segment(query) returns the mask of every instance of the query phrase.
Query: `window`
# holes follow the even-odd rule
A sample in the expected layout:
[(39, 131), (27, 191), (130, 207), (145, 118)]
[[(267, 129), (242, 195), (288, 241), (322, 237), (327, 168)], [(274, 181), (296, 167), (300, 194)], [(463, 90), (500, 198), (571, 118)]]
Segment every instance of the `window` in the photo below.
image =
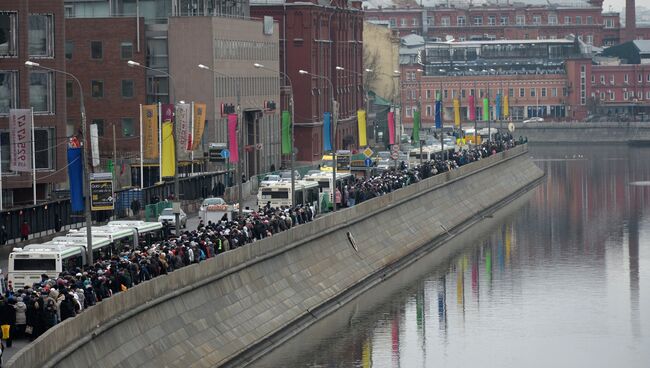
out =
[(126, 60), (130, 60), (133, 56), (133, 43), (131, 42), (122, 42), (121, 45), (121, 59)]
[(610, 80), (610, 84), (615, 84), (615, 76), (613, 75), (611, 75)]
[(412, 26), (418, 26), (418, 19), (416, 18), (412, 18)]
[(646, 81), (647, 79), (647, 82), (650, 82), (650, 74), (648, 74), (647, 77)]
[(5, 57), (17, 56), (16, 39), (17, 35), (16, 31), (17, 27), (17, 13), (13, 12), (0, 12), (0, 56)]
[(104, 134), (104, 119), (93, 119), (91, 123), (92, 124), (96, 124), (97, 126), (98, 136), (103, 136)]
[[(432, 107), (431, 105), (427, 105), (426, 108), (426, 114), (427, 116), (431, 116), (432, 114)], [(648, 92), (649, 93), (650, 95), (650, 92)]]
[(627, 73), (625, 74), (624, 75), (624, 81), (626, 84), (629, 83), (629, 77)]
[(605, 94), (604, 92), (600, 92), (600, 100), (604, 100), (605, 98)]
[(448, 97), (448, 90), (445, 89), (443, 92), (444, 98), (445, 99), (449, 98)]
[(547, 88), (543, 87), (542, 89), (541, 87), (541, 97), (546, 97), (547, 95)]
[(534, 15), (533, 18), (533, 24), (536, 25), (540, 25), (541, 23), (541, 16), (539, 15)]
[(548, 24), (551, 25), (556, 25), (558, 22), (557, 16), (555, 15), (549, 15), (548, 18)]
[(121, 94), (123, 98), (133, 98), (134, 96), (134, 81), (132, 80), (122, 80), (121, 83)]
[(576, 23), (577, 25), (581, 25), (582, 23), (582, 17), (580, 16), (576, 16)]
[(94, 59), (102, 59), (103, 57), (103, 45), (101, 41), (91, 41), (91, 58)]
[(613, 19), (609, 18), (608, 18), (606, 19), (605, 20), (605, 28), (614, 28), (614, 23)]
[(568, 96), (568, 91), (567, 87), (563, 87), (562, 92), (563, 96), (566, 97)]
[(510, 97), (514, 97), (514, 88), (509, 88), (508, 92), (508, 96)]
[(646, 94), (646, 99), (650, 99), (650, 91), (647, 91)]
[(125, 137), (130, 137), (134, 136), (134, 122), (133, 118), (122, 118), (121, 120), (122, 134)]
[(54, 128), (35, 128), (34, 131), (35, 165), (37, 169), (54, 169), (56, 140), (54, 133)]
[(53, 100), (54, 96), (53, 91), (53, 76), (52, 72), (36, 71), (31, 71), (29, 77), (30, 84), (29, 87), (29, 98), (30, 104), (34, 109), (34, 113), (54, 113), (53, 107), (54, 105)]
[(406, 109), (406, 115), (407, 117), (411, 117), (412, 115), (412, 111), (411, 106), (407, 106)]
[(100, 98), (104, 97), (103, 81), (93, 80), (91, 82), (91, 96), (96, 98)]
[(73, 119), (67, 119), (66, 124), (66, 137), (71, 137), (76, 134), (76, 127), (77, 125), (75, 120)]
[(431, 90), (426, 90), (426, 98), (429, 99), (431, 98)]
[(54, 31), (53, 22), (53, 15), (44, 15), (30, 14), (29, 17), (28, 52), (29, 56), (38, 57), (54, 57), (54, 39), (53, 35)]
[(604, 75), (600, 75), (600, 82), (601, 84), (605, 84), (605, 77)]
[(8, 114), (10, 109), (17, 107), (18, 98), (18, 94), (16, 72), (10, 71), (0, 71), (0, 115)]
[(71, 98), (74, 96), (73, 89), (73, 81), (71, 80), (66, 80), (66, 96), (67, 98)]
[(557, 97), (558, 93), (558, 89), (557, 88), (553, 88), (552, 90), (551, 88), (551, 96), (553, 97)]
[(74, 47), (74, 42), (72, 41), (66, 40), (65, 43), (65, 58), (68, 60), (72, 59), (73, 55)]
[(501, 16), (500, 19), (500, 24), (503, 25), (508, 25), (508, 17), (506, 16)]
[(396, 20), (395, 18), (391, 18), (389, 19), (390, 27), (394, 28), (395, 26), (396, 28)]
[(466, 20), (465, 16), (458, 16), (457, 19), (457, 26), (465, 26), (466, 24)]
[(569, 25), (567, 24), (571, 24), (571, 17), (569, 16), (565, 16), (564, 19), (564, 24)]
[(594, 84), (595, 84), (595, 76), (593, 73), (591, 76), (591, 83)]
[(445, 16), (441, 18), (441, 26), (449, 26), (450, 24), (450, 18), (449, 16)]
[(623, 93), (623, 98), (624, 100), (628, 100), (628, 93), (629, 92), (625, 91)]
[(587, 16), (586, 19), (586, 24), (591, 25), (593, 24), (593, 16)]
[(3, 175), (6, 175), (10, 170), (10, 153), (9, 132), (7, 131), (2, 131), (0, 134), (0, 148), (1, 152), (0, 152), (2, 160), (0, 164)]
[(610, 100), (613, 100), (611, 101), (615, 100), (615, 92), (613, 91), (609, 91), (610, 96)]
[(433, 17), (429, 16), (427, 16), (426, 22), (427, 20), (427, 25), (431, 25), (433, 26), (434, 24)]
[(642, 74), (638, 74), (638, 83), (642, 83), (643, 81), (643, 76)]
[(531, 88), (530, 91), (530, 96), (532, 97), (536, 97), (536, 88)]
[(496, 16), (491, 15), (489, 16), (488, 17), (488, 25), (496, 25)]
[(525, 25), (525, 16), (523, 15), (517, 15), (516, 18), (516, 25)]
[(401, 27), (405, 27), (407, 23), (406, 20), (406, 18), (401, 18), (400, 21), (400, 25)]
[(473, 19), (473, 24), (476, 25), (482, 25), (483, 23), (483, 17), (481, 16), (474, 16)]

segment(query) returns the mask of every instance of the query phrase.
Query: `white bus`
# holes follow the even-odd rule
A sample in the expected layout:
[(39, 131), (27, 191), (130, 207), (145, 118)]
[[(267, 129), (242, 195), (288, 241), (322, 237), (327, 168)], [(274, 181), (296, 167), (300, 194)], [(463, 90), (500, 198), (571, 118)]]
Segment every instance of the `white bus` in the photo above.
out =
[[(260, 187), (258, 191), (258, 207), (264, 207), (270, 202), (271, 207), (277, 208), (283, 206), (291, 206), (291, 181), (280, 181), (264, 187)], [(295, 180), (295, 198), (296, 204), (309, 204), (318, 205), (318, 200), (319, 186), (317, 182), (313, 181), (299, 180)]]
[[(330, 203), (333, 203), (333, 196), (331, 188), (333, 187), (332, 182), (333, 178), (331, 172), (323, 172), (319, 174), (314, 174), (303, 178), (307, 181), (312, 181), (317, 182), (321, 193), (326, 193), (329, 197)], [(341, 191), (344, 186), (353, 183), (355, 178), (352, 174), (348, 173), (342, 173), (336, 172), (336, 185)]]

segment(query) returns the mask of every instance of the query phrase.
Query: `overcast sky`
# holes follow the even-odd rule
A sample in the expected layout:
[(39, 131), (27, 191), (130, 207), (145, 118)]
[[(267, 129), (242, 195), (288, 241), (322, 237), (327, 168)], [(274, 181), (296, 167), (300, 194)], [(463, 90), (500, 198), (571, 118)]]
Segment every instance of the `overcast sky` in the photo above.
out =
[[(607, 11), (611, 8), (608, 7), (611, 5), (613, 11), (621, 12), (625, 4), (625, 0), (604, 0), (603, 10)], [(364, 0), (365, 4), (370, 3), (374, 5), (370, 7), (376, 7), (377, 4), (383, 4), (384, 6), (388, 6), (393, 2), (390, 0)], [(588, 0), (551, 0), (552, 3), (566, 3), (568, 4), (578, 2), (585, 2)], [(637, 7), (640, 6), (650, 7), (650, 0), (636, 0)], [(445, 0), (415, 0), (419, 3), (422, 1), (425, 5), (429, 4), (440, 3)], [(511, 0), (527, 3), (546, 3), (546, 0)], [(461, 0), (462, 3), (468, 3), (470, 0)], [(474, 3), (478, 3), (482, 2), (482, 0), (474, 0)]]
[[(613, 11), (621, 12), (623, 8), (625, 5), (625, 0), (605, 0), (603, 6), (603, 10), (608, 11), (611, 4), (611, 6)], [(641, 5), (646, 1), (650, 4), (650, 0), (636, 0), (636, 6)]]

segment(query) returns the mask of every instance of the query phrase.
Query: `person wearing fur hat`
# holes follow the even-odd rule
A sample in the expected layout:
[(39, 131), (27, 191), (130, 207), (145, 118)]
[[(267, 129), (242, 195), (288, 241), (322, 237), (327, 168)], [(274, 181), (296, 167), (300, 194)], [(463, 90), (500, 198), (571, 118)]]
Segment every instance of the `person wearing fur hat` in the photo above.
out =
[(14, 305), (16, 316), (16, 323), (15, 334), (17, 339), (23, 338), (24, 336), (26, 325), (26, 313), (27, 307), (23, 300), (20, 296), (16, 298), (16, 304)]

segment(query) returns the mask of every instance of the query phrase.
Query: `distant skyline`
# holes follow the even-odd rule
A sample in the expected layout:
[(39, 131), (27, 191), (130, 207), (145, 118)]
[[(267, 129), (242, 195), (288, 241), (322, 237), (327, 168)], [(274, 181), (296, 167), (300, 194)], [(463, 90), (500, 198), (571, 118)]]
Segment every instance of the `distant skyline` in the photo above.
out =
[[(603, 4), (603, 11), (609, 11), (611, 5), (611, 11), (622, 12), (625, 5), (625, 0), (605, 0)], [(388, 7), (394, 2), (390, 0), (364, 0), (364, 5), (368, 5), (371, 7), (375, 7), (378, 5), (382, 5)], [(567, 4), (576, 3), (586, 3), (588, 0), (551, 0), (552, 3), (563, 3)], [(547, 3), (547, 0), (511, 0), (511, 2), (521, 2), (534, 4)], [(422, 2), (426, 5), (438, 4), (444, 2), (444, 0), (414, 0), (418, 3)], [(647, 1), (645, 0), (636, 0), (637, 7), (638, 7)], [(473, 3), (479, 3), (484, 2), (481, 0), (474, 0)], [(460, 3), (469, 2), (469, 0), (461, 0)], [(650, 7), (650, 2), (648, 2), (646, 7)]]

